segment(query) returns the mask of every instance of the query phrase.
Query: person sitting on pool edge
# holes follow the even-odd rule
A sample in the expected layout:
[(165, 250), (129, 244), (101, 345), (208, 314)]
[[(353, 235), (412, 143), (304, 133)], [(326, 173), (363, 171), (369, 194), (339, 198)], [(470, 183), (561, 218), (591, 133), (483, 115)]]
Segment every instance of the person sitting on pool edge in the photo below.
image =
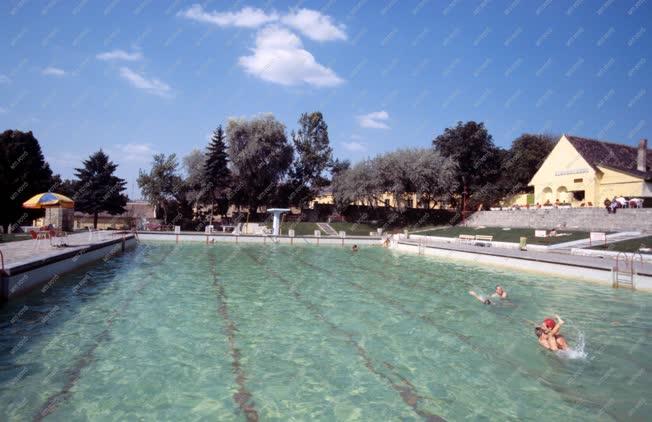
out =
[(541, 326), (535, 327), (535, 334), (538, 338), (539, 344), (545, 348), (554, 351), (563, 350), (567, 350), (569, 347), (564, 336), (559, 333), (561, 327), (565, 322), (557, 315), (555, 315), (557, 322), (550, 318), (545, 319)]

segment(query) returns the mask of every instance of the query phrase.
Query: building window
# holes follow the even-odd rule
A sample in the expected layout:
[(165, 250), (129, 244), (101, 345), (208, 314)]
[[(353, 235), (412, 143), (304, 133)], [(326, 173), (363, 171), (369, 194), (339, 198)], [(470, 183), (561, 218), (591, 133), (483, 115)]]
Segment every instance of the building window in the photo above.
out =
[(384, 201), (384, 205), (385, 207), (389, 207), (390, 206), (390, 202), (389, 199), (385, 199)]
[(583, 182), (583, 178), (576, 178), (578, 179), (574, 179), (574, 183), (581, 183)]
[(574, 190), (573, 195), (574, 200), (579, 201), (583, 201), (585, 198), (585, 191), (575, 191)]

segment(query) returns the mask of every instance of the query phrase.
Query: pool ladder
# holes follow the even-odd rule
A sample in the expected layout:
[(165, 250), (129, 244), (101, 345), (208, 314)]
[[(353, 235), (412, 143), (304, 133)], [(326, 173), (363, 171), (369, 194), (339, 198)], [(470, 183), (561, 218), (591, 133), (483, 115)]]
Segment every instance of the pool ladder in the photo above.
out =
[(624, 252), (619, 252), (616, 259), (616, 264), (612, 269), (612, 287), (616, 288), (623, 287), (628, 287), (635, 291), (636, 270), (635, 266), (637, 259), (642, 266), (643, 260), (641, 253), (632, 253), (631, 256)]
[(424, 241), (423, 239), (419, 239), (418, 242), (418, 255), (425, 255), (425, 246)]

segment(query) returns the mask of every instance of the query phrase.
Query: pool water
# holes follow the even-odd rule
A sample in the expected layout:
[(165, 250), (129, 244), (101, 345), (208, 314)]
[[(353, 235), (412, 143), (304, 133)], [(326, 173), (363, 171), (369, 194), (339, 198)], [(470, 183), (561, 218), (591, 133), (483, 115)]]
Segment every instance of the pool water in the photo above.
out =
[[(442, 261), (365, 246), (357, 254), (341, 247), (144, 243), (132, 252), (60, 277), (49, 288), (0, 307), (0, 399), (3, 405), (1, 420), (306, 420), (646, 420), (652, 410), (651, 346), (652, 342), (651, 295), (572, 281)], [(558, 312), (567, 322), (563, 330), (575, 352), (560, 356), (539, 347), (533, 332), (533, 322)], [(487, 294), (500, 281), (511, 297), (497, 305), (486, 306), (467, 294), (470, 289)]]

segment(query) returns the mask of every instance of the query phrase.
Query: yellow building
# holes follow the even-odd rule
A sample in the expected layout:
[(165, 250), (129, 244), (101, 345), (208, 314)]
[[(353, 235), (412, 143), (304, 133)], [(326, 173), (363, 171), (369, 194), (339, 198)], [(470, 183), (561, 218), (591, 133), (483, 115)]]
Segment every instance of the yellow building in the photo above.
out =
[[(368, 200), (358, 200), (351, 204), (356, 205), (380, 207), (398, 207), (399, 205), (398, 201), (392, 193), (387, 192), (382, 194), (379, 198), (370, 201)], [(427, 201), (421, 199), (414, 193), (406, 193), (402, 199), (400, 205), (409, 208), (436, 208), (440, 205), (434, 201), (430, 201), (430, 203), (426, 204)], [(318, 196), (314, 198), (309, 207), (313, 209), (316, 205), (325, 204), (334, 204), (334, 196), (332, 190), (324, 189), (320, 191)]]
[(625, 145), (567, 135), (563, 135), (529, 183), (534, 189), (534, 202), (542, 205), (560, 203), (575, 206), (602, 206), (605, 199), (611, 199), (615, 196), (632, 197), (652, 197), (652, 172), (649, 167), (652, 162), (652, 151), (647, 150), (647, 140), (641, 140), (638, 148)]

